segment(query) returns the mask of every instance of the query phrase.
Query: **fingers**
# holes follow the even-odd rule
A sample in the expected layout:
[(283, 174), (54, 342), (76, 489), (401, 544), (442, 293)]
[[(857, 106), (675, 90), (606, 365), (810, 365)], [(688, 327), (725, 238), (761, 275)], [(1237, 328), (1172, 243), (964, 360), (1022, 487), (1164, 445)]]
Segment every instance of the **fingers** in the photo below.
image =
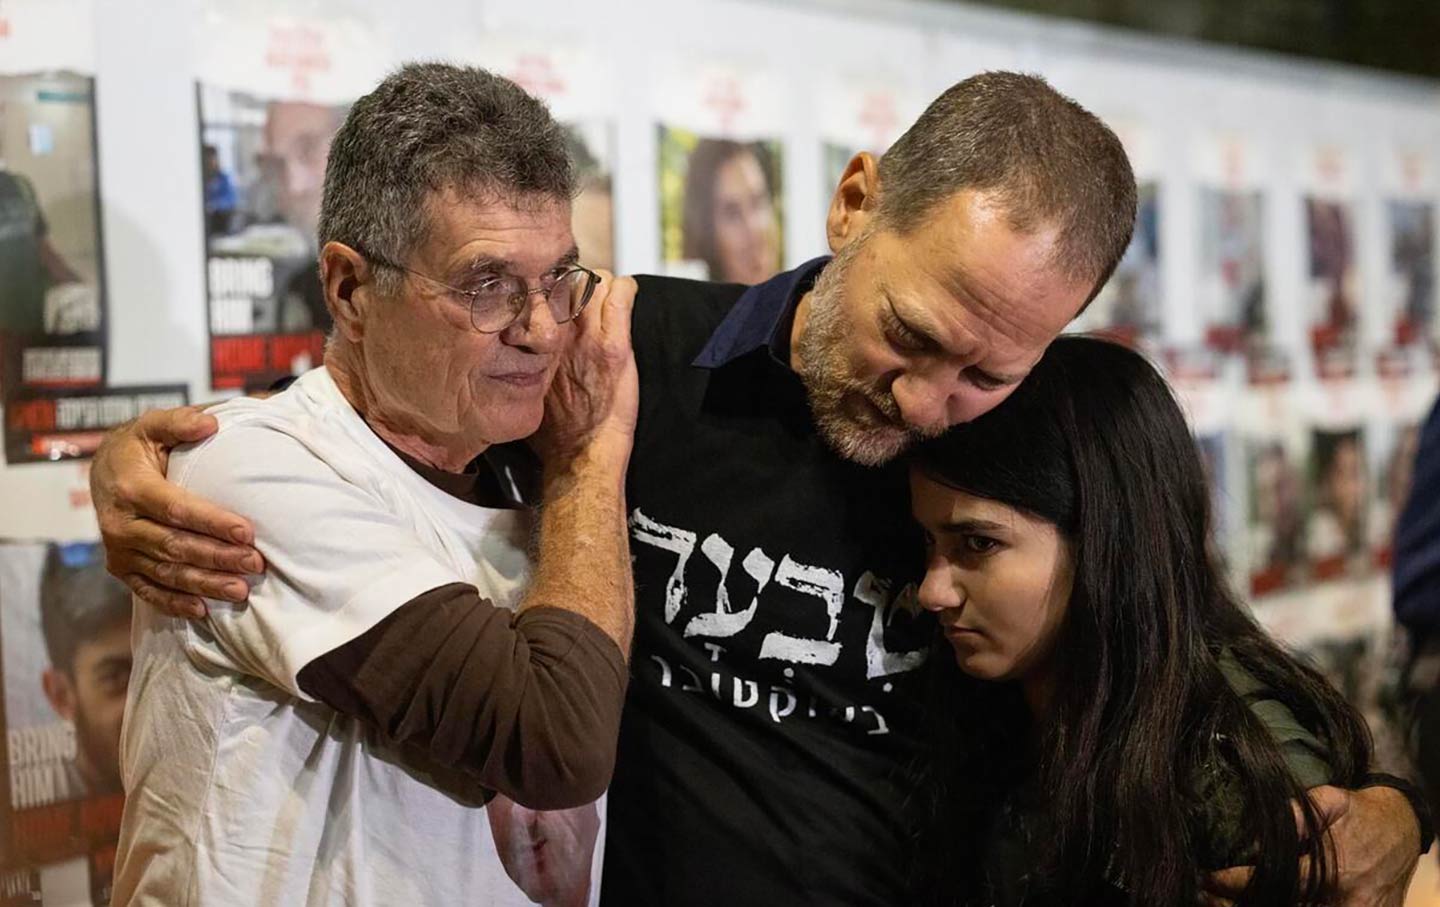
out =
[(137, 574), (128, 574), (120, 577), (127, 587), (138, 597), (154, 608), (169, 616), (184, 619), (196, 619), (203, 618), (208, 614), (204, 602), (199, 598), (159, 587)]
[[(1332, 786), (1327, 785), (1309, 789), (1306, 793), (1319, 820), (1321, 831), (1329, 828), (1349, 811), (1351, 803), (1351, 792)], [(1309, 831), (1304, 820), (1304, 814), (1300, 804), (1292, 801), (1291, 805), (1296, 821), (1297, 832), (1302, 838), (1307, 837)]]
[(119, 544), (159, 561), (166, 561), (224, 574), (231, 580), (239, 579), (236, 575), (259, 574), (265, 570), (263, 557), (252, 547), (224, 543), (207, 536), (180, 530), (145, 519), (129, 520), (121, 533), (111, 533)]
[(248, 521), (172, 484), (161, 475), (136, 478), (122, 492), (122, 497), (126, 499), (137, 514), (164, 525), (212, 537), (219, 540), (248, 545), (254, 542), (254, 530)]
[(634, 300), (639, 287), (632, 277), (615, 278), (602, 313), (602, 326), (606, 336), (620, 342), (629, 348)]
[(166, 410), (154, 410), (140, 416), (135, 423), (135, 431), (145, 439), (168, 448), (201, 440), (215, 433), (218, 429), (218, 422), (213, 416), (206, 414), (200, 406), (189, 406)]
[(130, 575), (136, 575), (169, 595), (191, 599), (201, 597), (237, 603), (244, 602), (250, 593), (247, 581), (232, 574), (206, 570), (170, 561), (157, 560), (139, 552), (132, 552), (129, 562), (131, 569)]
[(1249, 884), (1254, 872), (1253, 866), (1236, 866), (1213, 872), (1204, 877), (1202, 884), (1207, 904), (1228, 904), (1241, 895)]

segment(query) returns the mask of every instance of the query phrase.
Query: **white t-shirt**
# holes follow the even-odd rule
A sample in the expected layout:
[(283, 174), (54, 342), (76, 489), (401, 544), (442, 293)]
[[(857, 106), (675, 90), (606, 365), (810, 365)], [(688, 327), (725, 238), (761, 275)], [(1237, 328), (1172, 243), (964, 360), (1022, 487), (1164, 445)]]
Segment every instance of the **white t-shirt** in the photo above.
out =
[[(476, 507), (446, 494), (412, 471), (369, 429), (320, 367), (267, 401), (239, 399), (216, 408), (220, 432), (171, 456), (169, 474), (176, 483), (252, 520), (267, 567), (244, 606), (209, 600), (207, 621), (172, 620), (137, 602), (133, 633), (135, 658), (122, 735), (121, 762), (127, 800), (117, 856), (114, 903), (181, 905), (525, 905), (531, 903), (507, 877), (493, 843), (486, 811), (457, 801), (397, 762), (368, 727), (305, 695), (296, 679), (305, 664), (361, 635), (410, 599), (442, 585), (467, 581), (495, 604), (514, 608), (527, 575), (525, 513)], [(603, 828), (592, 866), (591, 904), (597, 903)]]

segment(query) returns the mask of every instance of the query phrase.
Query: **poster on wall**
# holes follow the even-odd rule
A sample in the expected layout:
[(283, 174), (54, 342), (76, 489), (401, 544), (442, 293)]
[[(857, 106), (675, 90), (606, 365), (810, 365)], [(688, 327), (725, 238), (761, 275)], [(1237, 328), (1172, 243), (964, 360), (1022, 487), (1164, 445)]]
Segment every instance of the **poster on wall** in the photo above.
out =
[(828, 205), (848, 164), (858, 152), (868, 152), (878, 159), (924, 109), (924, 100), (917, 92), (906, 90), (902, 79), (876, 73), (863, 76), (836, 75), (819, 87), (818, 108), (822, 158), (822, 182), (820, 188), (822, 203)]
[(1111, 124), (1124, 145), (1137, 181), (1137, 205), (1135, 226), (1130, 243), (1108, 282), (1077, 321), (1078, 329), (1105, 333), (1128, 344), (1148, 343), (1159, 339), (1162, 327), (1160, 240), (1160, 189), (1157, 157), (1155, 153), (1153, 132), (1145, 125), (1130, 121), (1116, 121)]
[(1348, 377), (1323, 380), (1306, 386), (1304, 408), (1307, 412), (1309, 451), (1306, 473), (1306, 513), (1305, 550), (1311, 580), (1325, 581), (1368, 573), (1373, 563), (1369, 521), (1372, 509), (1371, 473), (1365, 419), (1371, 408), (1368, 385)]
[(93, 48), (93, 11), (89, 3), (41, 0), (10, 0), (0, 5), (0, 394), (7, 400), (16, 394), (64, 388), (93, 387), (103, 384), (106, 320), (99, 180), (96, 161)]
[(31, 883), (41, 904), (107, 903), (123, 801), (119, 762), (120, 731), (131, 664), (130, 591), (105, 571), (103, 552), (96, 543), (0, 542), (0, 703), (8, 770), (5, 776), (0, 849), (18, 870), (11, 884)]
[(1310, 339), (1315, 352), (1317, 368), (1322, 376), (1337, 377), (1354, 374), (1359, 330), (1359, 288), (1356, 207), (1352, 199), (1353, 163), (1347, 151), (1335, 145), (1321, 145), (1308, 151), (1305, 159), (1306, 193), (1303, 201), (1306, 255), (1305, 307)]
[(1240, 440), (1235, 425), (1236, 390), (1226, 373), (1222, 357), (1207, 348), (1169, 349), (1164, 359), (1167, 378), (1176, 393), (1196, 442), (1210, 492), (1210, 524), (1211, 536), (1227, 564), (1236, 563), (1242, 553), (1236, 549), (1236, 541), (1241, 535), (1241, 516), (1236, 505), (1238, 499), (1233, 493)]
[(1265, 270), (1264, 228), (1265, 224), (1265, 202), (1259, 153), (1252, 141), (1235, 133), (1210, 136), (1197, 147), (1197, 172), (1199, 176), (1199, 267), (1196, 300), (1207, 344), (1223, 352), (1241, 352), (1262, 349), (1270, 344), (1271, 322)]
[(1373, 498), (1370, 519), (1370, 542), (1377, 568), (1384, 569), (1390, 567), (1396, 522), (1411, 491), (1422, 423), (1436, 393), (1434, 374), (1426, 367), (1418, 367), (1414, 357), (1395, 354), (1394, 350), (1377, 353), (1375, 399), (1367, 408), (1371, 415), (1368, 434), (1370, 441), (1370, 462), (1374, 464)]
[(572, 226), (581, 262), (589, 268), (616, 269), (614, 171), (614, 126), (615, 94), (614, 69), (610, 59), (580, 37), (560, 34), (540, 35), (508, 32), (488, 32), (455, 48), (453, 59), (485, 68), (509, 79), (545, 102), (565, 132), (580, 192), (572, 202)]
[(1277, 368), (1263, 375), (1250, 373), (1239, 407), (1243, 454), (1246, 509), (1244, 554), (1251, 596), (1262, 597), (1294, 586), (1304, 581), (1307, 567), (1305, 544), (1305, 470), (1308, 459), (1308, 438), (1299, 415), (1297, 393), (1286, 369)]
[(4, 445), (6, 461), (12, 464), (86, 458), (94, 453), (107, 431), (150, 410), (188, 405), (188, 388), (184, 385), (158, 386), (117, 387), (56, 391), (22, 392), (7, 400), (4, 412)]
[(200, 69), (196, 92), (200, 131), (197, 152), (202, 180), (211, 381), (214, 389), (259, 389), (319, 364), (330, 322), (318, 276), (316, 236), (328, 149), (354, 98), (371, 89), (383, 75), (384, 56), (376, 36), (362, 21), (341, 17), (305, 19), (286, 15), (267, 4), (238, 6), (212, 3), (203, 12), (198, 38)]
[(661, 257), (666, 274), (750, 285), (764, 281), (781, 270), (784, 252), (782, 168), (780, 81), (763, 68), (733, 64), (676, 64), (657, 87), (659, 187)]
[(1383, 298), (1381, 302), (1391, 314), (1387, 327), (1392, 333), (1383, 341), (1398, 347), (1431, 344), (1435, 335), (1435, 202), (1436, 186), (1433, 167), (1427, 153), (1420, 148), (1396, 148), (1388, 157), (1382, 172), (1386, 239)]

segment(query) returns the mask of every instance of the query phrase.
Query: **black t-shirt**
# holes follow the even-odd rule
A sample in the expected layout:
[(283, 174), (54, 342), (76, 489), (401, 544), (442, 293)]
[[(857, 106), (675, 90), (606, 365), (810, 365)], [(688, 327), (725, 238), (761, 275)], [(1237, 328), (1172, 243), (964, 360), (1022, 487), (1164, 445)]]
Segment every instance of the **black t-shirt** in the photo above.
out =
[(627, 485), (638, 616), (630, 685), (610, 799), (602, 900), (607, 907), (903, 904), (908, 829), (903, 774), (914, 751), (919, 717), (918, 675), (934, 626), (912, 603), (922, 544), (909, 518), (904, 468), (867, 469), (839, 459), (817, 435), (800, 380), (786, 364), (794, 307), (826, 261), (818, 260), (753, 288), (641, 276), (634, 317), (634, 342), (641, 380), (641, 414)]

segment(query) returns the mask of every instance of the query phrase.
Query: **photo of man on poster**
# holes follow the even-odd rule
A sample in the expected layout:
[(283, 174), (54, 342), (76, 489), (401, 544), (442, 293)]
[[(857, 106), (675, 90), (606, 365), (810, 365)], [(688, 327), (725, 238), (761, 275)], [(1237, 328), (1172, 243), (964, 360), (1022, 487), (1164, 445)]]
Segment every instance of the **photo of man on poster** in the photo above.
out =
[(40, 586), (40, 617), (49, 663), (41, 678), (44, 694), (56, 714), (73, 725), (75, 741), (73, 758), (57, 765), (57, 800), (83, 798), (121, 792), (119, 753), (120, 732), (132, 660), (130, 637), (131, 596), (128, 590), (104, 570), (103, 556), (93, 543), (48, 546)]

